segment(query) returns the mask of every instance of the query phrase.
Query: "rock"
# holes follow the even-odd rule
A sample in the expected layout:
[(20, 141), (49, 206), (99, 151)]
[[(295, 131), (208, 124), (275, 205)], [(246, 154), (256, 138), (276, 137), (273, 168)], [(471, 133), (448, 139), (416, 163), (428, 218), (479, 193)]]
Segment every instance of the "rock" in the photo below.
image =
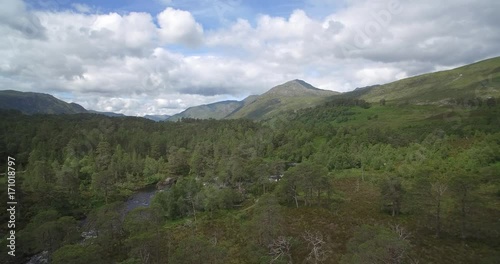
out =
[(49, 263), (49, 253), (48, 251), (44, 251), (31, 257), (30, 260), (25, 264), (45, 264)]
[(158, 182), (156, 185), (156, 186), (158, 190), (162, 190), (170, 187), (174, 184), (175, 184), (177, 180), (176, 178), (169, 177), (162, 181)]

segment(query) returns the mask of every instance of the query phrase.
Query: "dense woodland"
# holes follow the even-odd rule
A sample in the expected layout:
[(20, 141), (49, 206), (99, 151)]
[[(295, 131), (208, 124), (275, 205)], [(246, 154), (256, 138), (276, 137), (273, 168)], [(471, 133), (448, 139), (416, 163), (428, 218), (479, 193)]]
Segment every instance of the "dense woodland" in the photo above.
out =
[[(132, 117), (114, 118), (91, 114), (57, 115), (25, 115), (11, 111), (2, 111), (0, 121), (0, 160), (6, 161), (8, 155), (16, 158), (19, 210), (17, 232), (18, 253), (15, 262), (21, 263), (33, 255), (47, 250), (51, 263), (355, 263), (500, 263), (500, 107), (493, 101), (487, 103), (460, 103), (443, 106), (421, 106), (389, 103), (369, 104), (361, 100), (337, 99), (319, 107), (290, 112), (265, 121), (238, 120), (204, 120), (184, 119), (178, 122), (157, 122)], [(120, 206), (132, 193), (167, 178), (175, 178), (177, 183), (154, 196), (151, 206), (136, 209), (123, 216)], [(8, 215), (2, 211), (2, 223), (7, 223)], [(82, 237), (82, 232), (93, 232), (94, 236)], [(0, 191), (6, 202), (6, 187)], [(2, 162), (1, 169), (5, 171), (6, 162)], [(1, 225), (2, 235), (7, 226)], [(4, 238), (1, 247), (6, 248)]]

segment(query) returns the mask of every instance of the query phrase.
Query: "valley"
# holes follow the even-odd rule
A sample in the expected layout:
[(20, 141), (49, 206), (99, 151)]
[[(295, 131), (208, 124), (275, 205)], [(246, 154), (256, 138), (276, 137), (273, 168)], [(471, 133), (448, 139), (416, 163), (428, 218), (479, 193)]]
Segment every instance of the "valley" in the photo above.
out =
[[(15, 157), (19, 172), (16, 180), (19, 214), (16, 219), (16, 263), (49, 258), (52, 263), (246, 263), (314, 261), (328, 263), (371, 263), (387, 262), (400, 263), (496, 263), (500, 256), (498, 249), (500, 173), (500, 102), (496, 72), (499, 60), (495, 59), (445, 72), (440, 72), (342, 93), (320, 90), (300, 80), (293, 80), (242, 102), (230, 101), (191, 108), (175, 118), (175, 122), (106, 114), (49, 111), (45, 114), (28, 110), (1, 109), (1, 159)], [(444, 83), (459, 71), (465, 76), (477, 72), (492, 74), (488, 80), (470, 78), (470, 83)], [(70, 106), (54, 98), (47, 109)], [(29, 96), (41, 102), (29, 105), (50, 104), (47, 96)], [(16, 93), (8, 91), (4, 102), (25, 99), (11, 99)], [(155, 191), (157, 183), (163, 190)], [(2, 188), (2, 198), (8, 188)]]

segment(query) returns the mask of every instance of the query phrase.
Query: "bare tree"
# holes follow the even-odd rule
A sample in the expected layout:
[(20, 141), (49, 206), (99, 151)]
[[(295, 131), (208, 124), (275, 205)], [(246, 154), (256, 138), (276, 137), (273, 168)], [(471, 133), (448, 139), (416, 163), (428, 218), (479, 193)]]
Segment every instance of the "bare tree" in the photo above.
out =
[[(395, 250), (391, 248), (390, 247), (391, 263), (403, 263), (406, 257), (407, 258), (409, 247), (397, 247), (396, 250)], [(408, 242), (409, 244), (409, 239), (410, 233), (404, 228), (399, 225), (395, 225), (390, 228), (396, 235), (397, 237), (400, 241)]]
[(296, 206), (297, 209), (299, 206), (298, 202), (298, 198), (299, 194), (298, 195), (297, 187), (295, 185), (291, 185), (293, 186), (290, 186), (290, 190), (293, 192), (293, 196)]
[(441, 232), (441, 211), (442, 201), (446, 192), (448, 188), (448, 184), (444, 182), (438, 181), (437, 182), (431, 183), (431, 191), (435, 201), (435, 210), (436, 231), (436, 236), (439, 237)]
[(291, 237), (279, 236), (277, 239), (273, 240), (273, 242), (269, 245), (270, 255), (274, 258), (269, 263), (273, 263), (281, 259), (287, 259), (287, 263), (291, 264), (292, 263), (291, 252)]
[(326, 243), (324, 239), (322, 234), (318, 232), (313, 233), (309, 231), (305, 231), (305, 232), (302, 237), (307, 243), (308, 241), (308, 246), (310, 249), (310, 251), (306, 259), (306, 262), (316, 263), (320, 263), (326, 260), (328, 256), (329, 252), (324, 247)]
[(190, 203), (193, 213), (195, 224), (197, 219), (196, 216), (195, 199), (191, 194), (192, 193), (189, 193), (185, 199), (187, 201)]

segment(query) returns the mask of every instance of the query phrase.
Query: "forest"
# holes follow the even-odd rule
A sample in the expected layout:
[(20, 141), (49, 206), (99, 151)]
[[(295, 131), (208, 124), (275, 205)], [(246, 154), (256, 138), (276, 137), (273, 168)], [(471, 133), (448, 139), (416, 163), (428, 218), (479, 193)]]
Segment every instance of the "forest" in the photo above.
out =
[[(123, 263), (472, 263), (500, 263), (500, 108), (495, 99), (484, 104), (456, 99), (457, 103), (442, 106), (381, 103), (370, 103), (356, 99), (334, 99), (318, 107), (292, 111), (264, 121), (183, 119), (177, 122), (156, 122), (136, 117), (109, 117), (93, 114), (51, 115), (24, 115), (18, 112), (2, 110), (0, 114), (0, 166), (2, 172), (7, 172), (8, 157), (15, 157), (17, 198), (16, 239), (17, 247), (15, 259), (3, 253), (0, 258), (1, 263), (24, 263), (34, 255), (43, 254), (53, 263)], [(149, 206), (123, 213), (123, 204), (131, 195), (167, 179), (173, 179), (168, 187), (156, 192)], [(1, 198), (7, 202), (7, 173), (1, 175)], [(1, 222), (8, 223), (8, 211), (2, 211)], [(0, 230), (6, 235), (8, 225), (2, 224)], [(0, 246), (5, 250), (8, 240), (4, 238)]]

